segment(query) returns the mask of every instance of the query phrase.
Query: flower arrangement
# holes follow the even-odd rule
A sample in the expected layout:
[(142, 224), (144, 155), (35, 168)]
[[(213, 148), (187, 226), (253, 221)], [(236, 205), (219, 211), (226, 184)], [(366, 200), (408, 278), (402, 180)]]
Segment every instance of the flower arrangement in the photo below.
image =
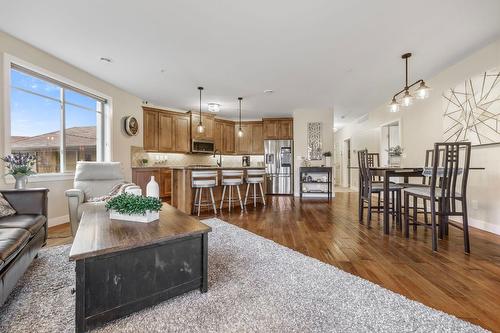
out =
[(397, 145), (398, 146), (391, 147), (388, 149), (385, 150), (387, 151), (389, 156), (400, 156), (402, 155), (404, 150), (401, 146)]
[(149, 212), (159, 212), (162, 207), (161, 201), (157, 198), (134, 195), (134, 194), (123, 193), (109, 200), (106, 204), (106, 209), (114, 211), (120, 214), (127, 215), (145, 215)]
[(28, 153), (14, 153), (16, 154), (11, 154), (4, 157), (2, 159), (6, 164), (8, 170), (9, 170), (7, 174), (9, 174), (15, 177), (20, 176), (29, 176), (35, 174), (33, 170), (33, 166), (35, 165), (36, 161), (36, 157)]
[(330, 151), (327, 151), (323, 153), (323, 156), (326, 157), (331, 157), (332, 155)]

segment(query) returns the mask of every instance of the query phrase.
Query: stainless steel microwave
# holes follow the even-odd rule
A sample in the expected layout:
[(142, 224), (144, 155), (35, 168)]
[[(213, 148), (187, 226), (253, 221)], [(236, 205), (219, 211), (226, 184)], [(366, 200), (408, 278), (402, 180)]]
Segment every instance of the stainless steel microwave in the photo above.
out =
[(194, 153), (202, 153), (213, 154), (214, 152), (215, 146), (213, 141), (201, 140), (192, 140), (191, 152)]

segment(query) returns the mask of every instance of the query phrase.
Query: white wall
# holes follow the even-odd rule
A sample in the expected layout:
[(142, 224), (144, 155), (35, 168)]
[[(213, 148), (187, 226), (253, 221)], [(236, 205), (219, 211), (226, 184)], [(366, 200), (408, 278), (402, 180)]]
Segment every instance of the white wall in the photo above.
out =
[[(312, 122), (322, 122), (322, 144), (323, 152), (330, 151), (333, 155), (334, 147), (334, 137), (333, 133), (334, 119), (334, 110), (308, 109), (298, 109), (293, 111), (294, 125), (293, 131), (294, 135), (294, 153), (295, 157), (294, 166), (294, 192), (295, 196), (298, 196), (300, 192), (299, 173), (299, 169), (301, 165), (300, 157), (307, 157), (307, 123)], [(311, 161), (311, 166), (319, 166), (323, 164), (323, 161)]]
[[(142, 146), (142, 133), (134, 137), (128, 137), (123, 133), (121, 123), (123, 117), (127, 115), (134, 115), (142, 125), (142, 116), (141, 99), (130, 94), (77, 68), (54, 57), (28, 44), (0, 31), (0, 64), (4, 63), (5, 54), (15, 57), (51, 72), (110, 97), (112, 101), (112, 160), (122, 162), (126, 179), (131, 179), (130, 156), (130, 146)], [(49, 187), (49, 218), (51, 223), (58, 222), (65, 222), (65, 217), (68, 213), (66, 199), (63, 191), (72, 187), (72, 180), (30, 183), (29, 187)], [(0, 68), (0, 106), (1, 110), (0, 119), (0, 155), (4, 156), (5, 139), (4, 130), (4, 119), (5, 115), (3, 93), (7, 88), (4, 81), (4, 69), (2, 64)], [(6, 184), (3, 177), (0, 181), (0, 188), (12, 187), (12, 184)]]
[[(500, 39), (438, 74), (432, 78), (423, 78), (432, 89), (430, 98), (422, 101), (418, 100), (412, 106), (397, 113), (390, 113), (386, 105), (381, 106), (369, 112), (367, 120), (360, 123), (354, 122), (344, 127), (336, 133), (335, 139), (339, 144), (346, 138), (351, 138), (353, 152), (367, 147), (370, 151), (378, 151), (382, 149), (379, 145), (380, 126), (395, 120), (401, 119), (401, 146), (406, 150), (402, 161), (403, 165), (412, 166), (423, 166), (425, 155), (425, 150), (432, 148), (434, 142), (442, 141), (443, 122), (442, 117), (442, 93), (469, 78), (487, 70), (500, 67)], [(471, 225), (500, 234), (500, 145), (482, 147), (474, 147), (472, 151), (471, 166), (486, 167), (486, 171), (471, 171), (469, 178), (468, 196)], [(353, 172), (354, 185), (357, 186), (357, 172)], [(387, 92), (387, 98), (391, 97), (393, 92)], [(473, 202), (477, 201), (477, 209), (474, 208)], [(357, 156), (353, 162), (357, 164)]]

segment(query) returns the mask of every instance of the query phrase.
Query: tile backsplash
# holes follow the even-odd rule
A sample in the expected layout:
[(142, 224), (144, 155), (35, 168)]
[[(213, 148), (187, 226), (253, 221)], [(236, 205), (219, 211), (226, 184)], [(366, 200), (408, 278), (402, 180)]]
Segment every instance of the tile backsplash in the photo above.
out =
[[(156, 166), (175, 166), (200, 165), (215, 165), (219, 157), (218, 156), (214, 157), (210, 154), (192, 154), (170, 153), (153, 153), (144, 151), (142, 147), (131, 146), (131, 163), (132, 167), (145, 166), (153, 167)], [(242, 166), (242, 155), (222, 155), (222, 162), (223, 166), (232, 167)], [(251, 166), (264, 166), (264, 157), (260, 155), (251, 155), (250, 160)], [(146, 158), (149, 162), (145, 165), (142, 165), (141, 160)]]

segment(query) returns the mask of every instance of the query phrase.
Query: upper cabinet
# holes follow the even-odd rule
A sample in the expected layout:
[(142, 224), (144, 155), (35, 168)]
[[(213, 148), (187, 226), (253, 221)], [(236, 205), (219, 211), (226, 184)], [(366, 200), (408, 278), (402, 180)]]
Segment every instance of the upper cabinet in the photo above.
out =
[(226, 120), (216, 119), (214, 121), (214, 141), (215, 149), (219, 151), (223, 154), (235, 154), (235, 141), (234, 122)]
[(214, 141), (215, 137), (214, 138), (215, 126), (215, 115), (211, 114), (202, 113), (202, 123), (205, 129), (203, 133), (198, 133), (197, 128), (200, 121), (200, 117), (199, 113), (194, 112), (190, 112), (191, 120), (191, 135), (192, 139), (201, 140)]
[(144, 150), (155, 152), (169, 152), (188, 153), (190, 150), (190, 137), (191, 131), (190, 116), (186, 114), (157, 109), (147, 107), (143, 107), (144, 113), (144, 129), (143, 134)]
[(244, 123), (241, 124), (241, 128), (243, 132), (243, 134), (240, 138), (237, 133), (238, 133), (239, 125), (237, 122), (235, 125), (235, 131), (236, 135), (235, 139), (236, 141), (236, 153), (239, 154), (252, 154), (252, 124)]
[(189, 153), (191, 149), (191, 139), (204, 140), (214, 142), (215, 148), (223, 154), (247, 154), (260, 155), (264, 153), (264, 139), (293, 139), (293, 118), (267, 118), (262, 121), (252, 121), (242, 122), (243, 137), (238, 136), (238, 123), (228, 120), (216, 119), (213, 114), (202, 114), (202, 123), (206, 130), (202, 133), (198, 133), (196, 129), (199, 122), (199, 114), (190, 112), (182, 113), (148, 107), (143, 107), (143, 134), (144, 150), (154, 152), (164, 152)]
[(148, 151), (158, 151), (159, 147), (158, 136), (158, 111), (144, 109), (143, 118), (143, 141), (144, 149)]
[(190, 152), (191, 148), (191, 128), (190, 119), (189, 115), (183, 114), (179, 114), (174, 117), (174, 131), (171, 133), (174, 133), (174, 152), (181, 152), (186, 153)]
[(293, 139), (293, 118), (263, 118), (263, 139), (270, 139), (289, 140)]
[(235, 153), (235, 137), (234, 122), (231, 122), (227, 121), (223, 123), (223, 153), (231, 154)]
[(252, 123), (252, 154), (264, 154), (263, 124), (262, 122)]
[(235, 135), (236, 145), (236, 154), (251, 154), (258, 155), (264, 153), (263, 134), (263, 122), (253, 122), (242, 122), (241, 128), (242, 128), (243, 134), (242, 138), (237, 135), (239, 126), (238, 123), (235, 123), (235, 129), (236, 137)]

